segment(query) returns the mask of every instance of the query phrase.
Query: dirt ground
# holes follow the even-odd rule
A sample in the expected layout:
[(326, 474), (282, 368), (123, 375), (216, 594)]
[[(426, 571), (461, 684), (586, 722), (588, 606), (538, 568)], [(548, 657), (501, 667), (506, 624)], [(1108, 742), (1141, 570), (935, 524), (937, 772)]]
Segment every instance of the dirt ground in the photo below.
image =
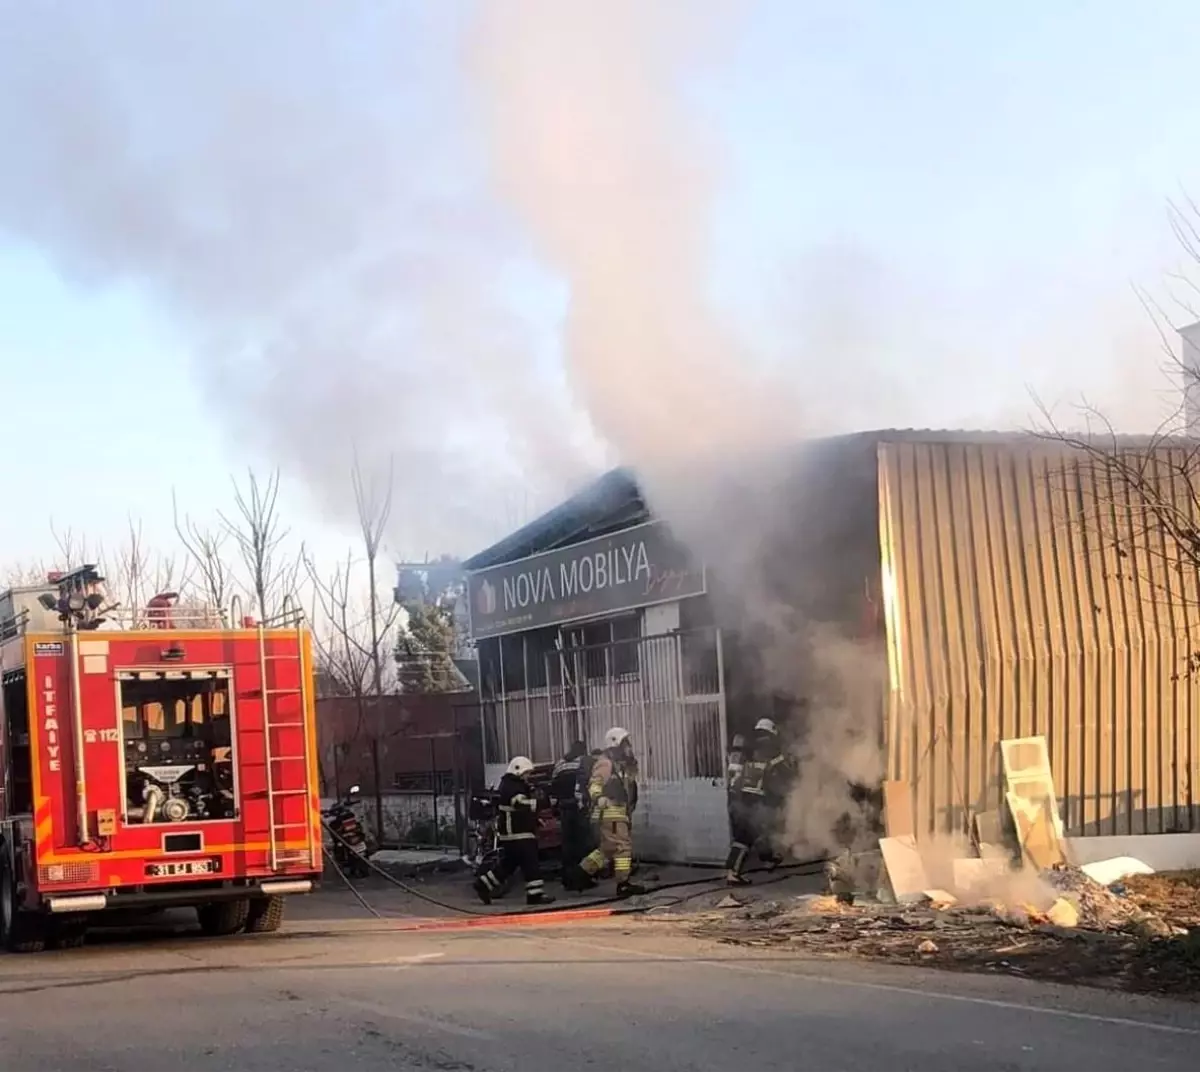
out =
[(1146, 910), (1183, 927), (1200, 928), (1200, 870), (1181, 872), (1167, 872), (1159, 874), (1130, 876), (1121, 883), (1130, 899)]
[(977, 905), (885, 905), (873, 902), (844, 905), (831, 896), (804, 897), (790, 902), (762, 901), (739, 907), (727, 898), (724, 908), (694, 915), (685, 925), (695, 935), (734, 945), (789, 948), (819, 957), (869, 959), (983, 973), (998, 973), (1133, 992), (1167, 994), (1200, 1002), (1200, 871), (1132, 877), (1109, 889), (1076, 871), (1046, 874), (1075, 910), (1076, 926), (1052, 924), (1045, 913), (1029, 906)]

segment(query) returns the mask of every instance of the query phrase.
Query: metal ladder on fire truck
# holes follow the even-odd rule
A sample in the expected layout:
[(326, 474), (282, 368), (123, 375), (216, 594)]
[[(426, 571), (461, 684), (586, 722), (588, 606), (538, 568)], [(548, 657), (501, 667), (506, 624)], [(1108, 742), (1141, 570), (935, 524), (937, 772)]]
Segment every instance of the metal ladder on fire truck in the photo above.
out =
[[(255, 621), (258, 639), (258, 656), (262, 693), (264, 754), (268, 816), (269, 854), (271, 870), (277, 870), (281, 860), (306, 860), (310, 868), (317, 865), (312, 819), (306, 806), (303, 821), (285, 821), (281, 819), (282, 802), (287, 798), (310, 795), (310, 746), (307, 719), (309, 705), (308, 684), (304, 654), (304, 617), (302, 611), (295, 609), (290, 596), (285, 596), (280, 613), (268, 619)], [(272, 730), (297, 729), (302, 743), (300, 755), (275, 755), (272, 746)], [(294, 628), (296, 636), (296, 653), (278, 654), (268, 652), (268, 630)], [(302, 763), (304, 788), (279, 788), (276, 764)], [(278, 687), (279, 674), (269, 675), (268, 666), (290, 663), (297, 667), (297, 686)], [(299, 699), (299, 718), (281, 721), (276, 718), (278, 698), (292, 695)], [(294, 840), (288, 836), (303, 829), (304, 849), (280, 848), (280, 841)], [(231, 623), (236, 629), (243, 622), (240, 599), (235, 595), (231, 608)]]

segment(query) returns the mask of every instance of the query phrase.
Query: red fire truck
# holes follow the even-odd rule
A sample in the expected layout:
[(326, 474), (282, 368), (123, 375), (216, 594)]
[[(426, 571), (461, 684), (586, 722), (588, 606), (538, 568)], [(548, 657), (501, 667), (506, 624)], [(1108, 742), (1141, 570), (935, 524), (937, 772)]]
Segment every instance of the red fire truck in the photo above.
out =
[(207, 935), (273, 931), (281, 922), (285, 895), (310, 892), (320, 876), (321, 846), (311, 639), (300, 615), (289, 611), (274, 621), (254, 622), (232, 607), (231, 617), (179, 608), (173, 593), (162, 593), (141, 610), (112, 607), (94, 566), (52, 577), (52, 584), (0, 593), (0, 946), (12, 952), (82, 944), (88, 925), (118, 912), (193, 906)]

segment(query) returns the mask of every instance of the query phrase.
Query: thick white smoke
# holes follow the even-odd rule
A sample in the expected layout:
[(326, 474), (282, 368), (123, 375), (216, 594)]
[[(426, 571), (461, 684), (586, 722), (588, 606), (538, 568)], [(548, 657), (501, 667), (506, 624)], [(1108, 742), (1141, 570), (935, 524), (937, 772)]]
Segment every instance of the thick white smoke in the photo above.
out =
[(269, 454), (309, 488), (323, 514), (352, 518), (349, 472), (353, 447), (369, 468), (383, 470), (394, 453), (398, 477), (395, 544), (412, 549), (469, 551), (502, 532), (514, 499), (551, 502), (594, 469), (602, 454), (559, 382), (538, 373), (552, 359), (552, 341), (530, 329), (546, 310), (530, 303), (511, 235), (478, 180), (459, 102), (460, 81), (452, 61), (461, 30), (461, 5), (263, 0), (162, 4), (145, 0), (94, 0), (86, 4), (0, 0), (0, 238), (37, 248), (64, 274), (85, 285), (138, 287), (179, 328), (215, 420), (237, 439)]
[[(501, 530), (515, 494), (544, 503), (612, 457), (636, 465), (656, 506), (752, 607), (766, 676), (831, 725), (868, 724), (855, 690), (836, 685), (855, 673), (844, 642), (798, 619), (789, 587), (821, 588), (820, 576), (781, 581), (762, 565), (769, 548), (785, 542), (804, 495), (781, 498), (760, 470), (747, 488), (743, 456), (819, 433), (910, 422), (933, 410), (944, 424), (980, 416), (1009, 366), (978, 370), (971, 399), (957, 390), (978, 326), (933, 329), (952, 305), (900, 284), (884, 258), (858, 241), (825, 244), (770, 272), (777, 346), (760, 353), (714, 301), (717, 224), (733, 174), (728, 142), (714, 111), (697, 104), (733, 59), (757, 5), (733, 0), (479, 0), (475, 3), (353, 0), (213, 0), (193, 4), (130, 0), (0, 0), (0, 238), (33, 246), (82, 284), (139, 286), (179, 327), (215, 416), (235, 437), (265, 449), (308, 486), (327, 514), (348, 513), (350, 452), (379, 467), (396, 455), (398, 545), (471, 551)], [(847, 742), (822, 730), (800, 748), (824, 773), (809, 784), (865, 776), (860, 733)], [(723, 461), (732, 475), (720, 491), (696, 478), (698, 458)], [(557, 286), (567, 289), (565, 318), (558, 330)], [(797, 199), (807, 197), (804, 174), (794, 175)], [(922, 360), (897, 370), (897, 351)]]
[[(717, 572), (726, 591), (736, 593), (753, 691), (761, 699), (775, 693), (804, 701), (796, 749), (802, 772), (788, 822), (790, 840), (801, 849), (825, 850), (850, 802), (849, 783), (879, 778), (879, 687), (871, 688), (871, 658), (833, 627), (809, 619), (796, 603), (804, 584), (777, 585), (768, 560), (787, 545), (807, 503), (794, 475), (770, 454), (838, 423), (815, 415), (795, 363), (774, 369), (719, 314), (713, 296), (715, 223), (730, 160), (687, 100), (699, 78), (735, 46), (746, 5), (698, 0), (668, 0), (652, 5), (625, 0), (482, 6), (467, 53), (497, 189), (518, 215), (541, 258), (569, 283), (563, 350), (573, 390), (600, 432), (638, 472), (653, 507)], [(806, 291), (830, 299), (815, 319), (824, 357), (851, 351), (859, 310), (845, 300), (863, 291), (864, 274), (847, 275), (845, 259), (829, 256), (826, 276), (814, 272)], [(861, 381), (836, 394), (864, 394)]]

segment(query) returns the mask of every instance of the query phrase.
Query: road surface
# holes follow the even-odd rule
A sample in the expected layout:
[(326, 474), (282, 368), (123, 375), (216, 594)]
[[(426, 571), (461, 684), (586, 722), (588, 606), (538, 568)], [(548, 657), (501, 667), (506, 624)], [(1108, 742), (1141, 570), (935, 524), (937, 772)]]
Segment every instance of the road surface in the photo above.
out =
[(183, 1071), (440, 1070), (559, 1072), (564, 1069), (832, 1072), (1034, 1070), (1194, 1069), (1200, 1041), (1200, 1007), (1013, 980), (829, 962), (702, 944), (651, 922), (585, 924), (549, 929), (398, 932), (393, 922), (301, 919), (277, 935), (207, 941), (197, 936), (94, 943), (80, 951), (0, 957), (0, 1065), (6, 1072), (174, 1069)]

